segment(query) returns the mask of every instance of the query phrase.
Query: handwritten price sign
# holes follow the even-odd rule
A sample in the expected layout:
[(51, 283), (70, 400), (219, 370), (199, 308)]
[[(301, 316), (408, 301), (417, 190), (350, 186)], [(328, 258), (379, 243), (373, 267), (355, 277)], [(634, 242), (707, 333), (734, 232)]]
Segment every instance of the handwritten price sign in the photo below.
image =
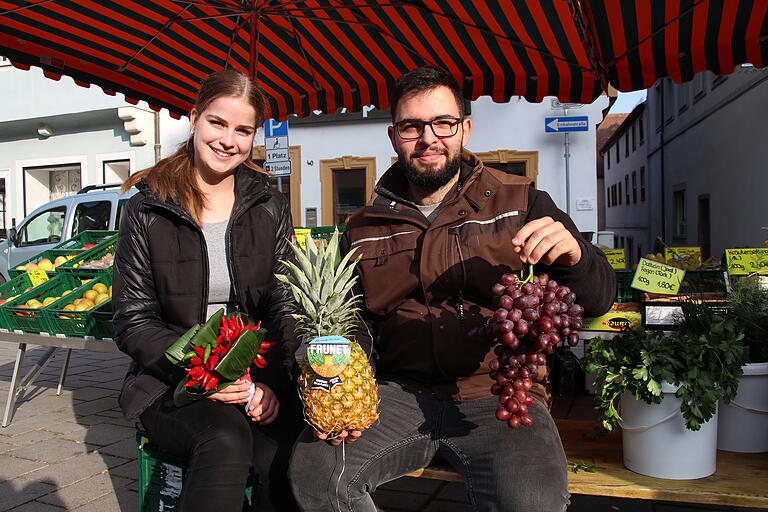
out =
[(294, 228), (294, 233), (295, 239), (299, 244), (302, 249), (306, 249), (306, 242), (307, 236), (311, 234), (311, 229), (307, 228)]
[(626, 264), (625, 249), (606, 249), (602, 252), (604, 252), (609, 262), (613, 269), (618, 270), (626, 270)]
[(685, 271), (678, 268), (641, 258), (640, 262), (634, 276), (631, 287), (646, 292), (664, 294), (677, 294), (684, 277)]
[(768, 249), (764, 248), (749, 248), (747, 249), (726, 249), (726, 261), (729, 274), (734, 275), (747, 275), (754, 272), (764, 271), (768, 271)]
[(664, 252), (665, 259), (669, 260), (671, 259), (682, 260), (687, 258), (691, 260), (691, 262), (697, 265), (700, 265), (702, 260), (701, 251), (701, 247), (667, 247)]
[(47, 274), (44, 270), (31, 270), (26, 272), (29, 277), (32, 285), (32, 287), (35, 287), (47, 281), (49, 278)]

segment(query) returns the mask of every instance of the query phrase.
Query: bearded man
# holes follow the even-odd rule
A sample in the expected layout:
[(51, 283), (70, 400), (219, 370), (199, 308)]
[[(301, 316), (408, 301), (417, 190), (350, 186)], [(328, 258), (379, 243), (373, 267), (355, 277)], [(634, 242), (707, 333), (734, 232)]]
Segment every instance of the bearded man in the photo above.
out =
[[(424, 66), (402, 76), (397, 82), (391, 99), (392, 125), (387, 132), (399, 160), (379, 179), (374, 200), (349, 220), (344, 240), (345, 251), (354, 250), (362, 257), (357, 267), (369, 329), (362, 329), (358, 341), (371, 352), (381, 398), (379, 421), (365, 432), (349, 431), (330, 441), (308, 428), (293, 449), (291, 476), (294, 493), (303, 511), (376, 511), (370, 493), (379, 485), (425, 466), (438, 454), (463, 476), (472, 506), (483, 511), (557, 512), (568, 506), (566, 460), (556, 427), (548, 411), (544, 366), (530, 392), (538, 399), (527, 409), (535, 424), (514, 429), (494, 417), (500, 401), (490, 393), (489, 363), (494, 357), (494, 344), (467, 338), (467, 331), (483, 324), (493, 313), (491, 287), (503, 273), (519, 271), (524, 263), (572, 288), (588, 316), (607, 312), (615, 297), (615, 275), (603, 254), (582, 238), (572, 220), (555, 206), (549, 195), (535, 189), (529, 178), (512, 175), (487, 167), (466, 148), (473, 124), (464, 114), (464, 101), (456, 82), (446, 70)], [(349, 443), (342, 452), (339, 442)]]

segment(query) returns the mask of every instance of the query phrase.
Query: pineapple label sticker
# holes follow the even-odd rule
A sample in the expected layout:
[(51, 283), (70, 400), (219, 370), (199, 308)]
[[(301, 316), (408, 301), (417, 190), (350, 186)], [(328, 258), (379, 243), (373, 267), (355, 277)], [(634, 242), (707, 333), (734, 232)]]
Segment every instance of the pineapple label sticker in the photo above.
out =
[(339, 376), (350, 362), (350, 347), (349, 340), (341, 336), (332, 335), (316, 338), (309, 342), (307, 349), (307, 357), (310, 365), (315, 374), (311, 387), (317, 389), (322, 389), (329, 391), (342, 382)]

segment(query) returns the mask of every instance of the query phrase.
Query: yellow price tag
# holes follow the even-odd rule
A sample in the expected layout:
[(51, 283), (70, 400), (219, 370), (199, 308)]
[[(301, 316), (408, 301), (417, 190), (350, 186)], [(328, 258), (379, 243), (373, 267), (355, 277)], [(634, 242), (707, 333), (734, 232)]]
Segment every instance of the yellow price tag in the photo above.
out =
[(726, 249), (726, 262), (729, 274), (734, 275), (747, 275), (754, 272), (764, 271), (768, 271), (768, 248), (745, 248), (743, 249)]
[(675, 260), (681, 260), (691, 256), (692, 262), (695, 265), (700, 265), (702, 260), (701, 247), (667, 247), (664, 252), (664, 256), (666, 260), (674, 259)]
[(603, 251), (607, 258), (609, 263), (613, 269), (618, 270), (626, 270), (626, 264), (625, 249), (605, 249)]
[(686, 271), (671, 266), (641, 258), (639, 265), (634, 275), (631, 287), (646, 292), (664, 294), (677, 294), (684, 277)]
[(302, 249), (306, 250), (306, 240), (307, 236), (311, 233), (311, 228), (294, 228), (294, 233), (297, 241)]
[(29, 277), (33, 288), (45, 282), (49, 279), (48, 274), (43, 270), (32, 270), (26, 272)]

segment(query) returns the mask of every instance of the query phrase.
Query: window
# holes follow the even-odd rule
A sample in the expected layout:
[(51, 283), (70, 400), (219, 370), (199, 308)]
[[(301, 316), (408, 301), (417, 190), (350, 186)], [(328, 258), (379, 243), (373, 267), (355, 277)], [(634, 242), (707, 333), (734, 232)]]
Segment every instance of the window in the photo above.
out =
[(111, 210), (111, 201), (91, 201), (78, 204), (75, 211), (72, 227), (72, 236), (88, 230), (104, 230), (108, 229)]
[(365, 169), (361, 169), (337, 170), (333, 171), (333, 194), (334, 221), (335, 225), (344, 225), (348, 216), (364, 206), (366, 201), (365, 189), (366, 185)]
[(642, 145), (644, 144), (644, 117), (640, 116), (638, 122), (639, 120), (639, 144)]
[(20, 228), (18, 232), (16, 245), (20, 247), (57, 242), (61, 241), (66, 210), (66, 206), (60, 206), (40, 213), (34, 217)]
[(645, 176), (645, 168), (641, 166), (640, 173), (640, 198), (641, 202), (645, 202), (646, 191)]
[(662, 81), (659, 81), (655, 87), (656, 95), (656, 116), (655, 123), (656, 131), (660, 133), (661, 129), (663, 120), (663, 101), (664, 103)]
[(674, 84), (671, 79), (663, 79), (664, 89), (664, 95), (665, 93), (664, 102), (666, 103), (664, 106), (664, 111), (666, 115), (666, 122), (667, 124), (671, 123), (674, 119), (675, 115), (675, 110), (674, 106), (675, 98), (673, 94), (674, 90), (673, 88)]
[(105, 161), (103, 162), (102, 177), (102, 183), (122, 183), (130, 176), (130, 160), (119, 160)]
[(677, 91), (677, 100), (679, 112), (682, 112), (688, 108), (688, 89), (689, 85), (686, 83), (678, 84), (675, 86)]
[(631, 129), (632, 137), (632, 151), (634, 152), (636, 149), (637, 144), (636, 143), (636, 123), (633, 122)]
[(695, 102), (701, 99), (705, 94), (705, 81), (707, 72), (700, 72), (694, 76), (693, 81), (693, 98)]
[(611, 201), (611, 191), (610, 187), (607, 187), (606, 190), (606, 203), (607, 207), (611, 207), (612, 206)]
[(624, 139), (625, 145), (625, 157), (629, 157), (629, 131), (626, 131), (624, 135), (625, 135)]
[(621, 205), (622, 203), (622, 184), (620, 180), (618, 183), (618, 204)]
[(624, 186), (626, 203), (628, 206), (630, 203), (629, 179), (629, 175), (625, 175)]
[(637, 175), (636, 171), (632, 171), (632, 190), (633, 204), (637, 204)]
[(611, 186), (611, 192), (612, 206), (616, 206), (618, 204), (617, 201), (617, 193), (616, 184), (615, 184)]
[(673, 192), (673, 216), (675, 225), (674, 226), (674, 236), (678, 238), (683, 238), (687, 236), (686, 220), (685, 189)]
[(607, 169), (610, 169), (611, 167), (610, 149), (609, 147), (609, 149), (606, 153), (607, 163)]
[(616, 148), (615, 154), (616, 156), (616, 159), (617, 165), (620, 161), (620, 138), (618, 138), (617, 137), (615, 149)]
[(723, 83), (728, 79), (728, 75), (717, 75), (719, 76), (715, 76), (712, 82), (712, 88), (713, 90), (719, 86)]

